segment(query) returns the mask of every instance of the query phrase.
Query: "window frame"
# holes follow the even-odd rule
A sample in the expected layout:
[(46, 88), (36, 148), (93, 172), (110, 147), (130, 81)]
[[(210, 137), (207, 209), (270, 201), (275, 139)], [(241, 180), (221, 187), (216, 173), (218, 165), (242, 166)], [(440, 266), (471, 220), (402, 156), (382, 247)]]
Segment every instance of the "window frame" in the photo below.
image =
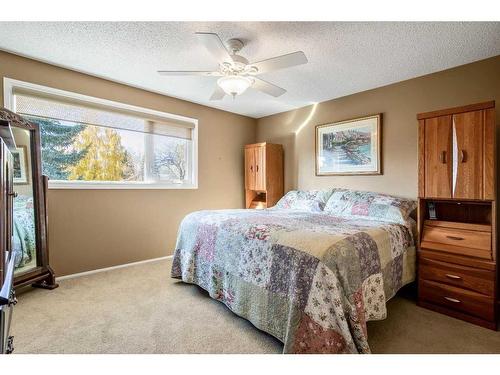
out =
[(191, 182), (179, 184), (159, 181), (77, 181), (49, 180), (49, 189), (172, 189), (176, 190), (189, 189), (198, 189), (198, 120), (193, 118), (154, 110), (100, 98), (85, 95), (50, 87), (4, 77), (3, 83), (4, 107), (15, 112), (15, 96), (14, 91), (16, 88), (29, 90), (36, 93), (47, 94), (69, 99), (73, 99), (94, 104), (98, 104), (113, 109), (127, 110), (151, 115), (169, 120), (174, 120), (193, 123), (194, 127), (192, 130), (192, 143), (191, 152), (189, 156), (191, 163), (190, 168)]

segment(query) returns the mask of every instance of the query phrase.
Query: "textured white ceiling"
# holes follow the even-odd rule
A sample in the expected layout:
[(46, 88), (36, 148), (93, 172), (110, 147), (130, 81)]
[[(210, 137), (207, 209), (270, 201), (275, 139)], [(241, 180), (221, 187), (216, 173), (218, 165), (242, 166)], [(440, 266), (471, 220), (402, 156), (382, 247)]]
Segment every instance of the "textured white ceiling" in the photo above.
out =
[[(382, 22), (378, 23), (334, 22), (121, 22), (1, 22), (0, 27), (0, 49), (153, 91), (233, 112), (257, 118), (366, 90), (460, 65), (500, 54), (500, 22), (454, 23), (424, 23)], [(216, 82), (215, 77), (161, 77), (156, 70), (211, 70), (217, 68), (217, 63), (194, 36), (195, 31), (218, 33), (222, 39), (239, 38), (248, 44), (240, 53), (252, 62), (300, 50), (304, 51), (309, 60), (308, 64), (260, 76), (286, 89), (287, 93), (277, 99), (262, 93), (250, 90), (235, 99), (227, 97), (221, 102), (208, 101)]]

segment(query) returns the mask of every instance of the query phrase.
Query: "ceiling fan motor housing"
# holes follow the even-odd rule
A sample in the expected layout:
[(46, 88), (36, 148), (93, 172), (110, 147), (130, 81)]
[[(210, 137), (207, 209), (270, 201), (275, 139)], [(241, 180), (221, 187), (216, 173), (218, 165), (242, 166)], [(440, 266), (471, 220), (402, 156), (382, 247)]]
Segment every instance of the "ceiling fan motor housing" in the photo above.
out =
[(257, 68), (250, 65), (248, 60), (244, 57), (237, 54), (244, 46), (244, 44), (241, 40), (237, 39), (229, 39), (226, 43), (227, 48), (231, 53), (231, 57), (232, 61), (227, 61), (221, 64), (222, 66), (223, 73), (236, 74), (257, 74)]
[(221, 73), (225, 75), (231, 75), (252, 74), (256, 74), (257, 70), (254, 66), (250, 65), (247, 59), (242, 56), (238, 55), (231, 55), (233, 62), (224, 62), (220, 64)]
[(229, 39), (226, 43), (226, 45), (228, 49), (232, 54), (236, 54), (238, 52), (244, 47), (244, 43), (241, 40), (233, 38), (234, 39)]

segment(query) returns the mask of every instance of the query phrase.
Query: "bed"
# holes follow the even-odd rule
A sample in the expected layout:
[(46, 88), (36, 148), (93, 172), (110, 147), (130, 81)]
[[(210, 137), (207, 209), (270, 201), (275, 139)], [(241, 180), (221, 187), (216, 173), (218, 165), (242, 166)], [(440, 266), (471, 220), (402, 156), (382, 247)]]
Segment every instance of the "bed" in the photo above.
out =
[(378, 194), (337, 189), (332, 191), (290, 192), (273, 208), (262, 210), (233, 210), (199, 211), (186, 216), (180, 226), (172, 265), (171, 276), (199, 286), (207, 291), (211, 297), (223, 303), (232, 311), (284, 343), (284, 353), (369, 353), (366, 321), (385, 319), (387, 314), (386, 303), (403, 286), (415, 279), (414, 223), (409, 214), (416, 208), (413, 201)]

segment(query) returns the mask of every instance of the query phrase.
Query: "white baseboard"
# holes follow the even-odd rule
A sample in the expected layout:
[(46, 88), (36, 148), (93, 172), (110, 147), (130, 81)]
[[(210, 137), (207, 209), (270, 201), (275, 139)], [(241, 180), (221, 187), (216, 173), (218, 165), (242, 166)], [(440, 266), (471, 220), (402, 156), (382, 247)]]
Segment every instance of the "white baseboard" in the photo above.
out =
[(57, 277), (56, 276), (56, 281), (62, 281), (62, 280), (75, 278), (92, 274), (123, 268), (142, 264), (159, 261), (169, 259), (170, 259), (174, 256), (172, 255), (156, 258), (139, 261), (115, 266), (109, 267), (78, 273)]

